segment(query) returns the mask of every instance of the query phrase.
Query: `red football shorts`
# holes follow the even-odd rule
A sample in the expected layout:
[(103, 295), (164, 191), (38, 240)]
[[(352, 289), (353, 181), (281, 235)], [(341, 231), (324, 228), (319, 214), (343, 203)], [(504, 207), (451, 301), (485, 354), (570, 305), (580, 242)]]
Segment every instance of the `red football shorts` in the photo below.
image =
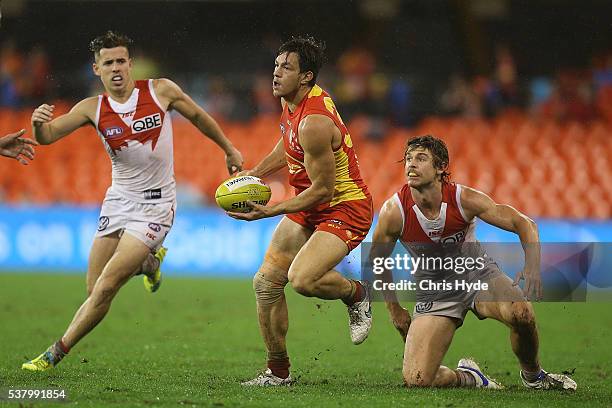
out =
[(346, 201), (319, 211), (304, 211), (285, 215), (291, 220), (313, 231), (325, 231), (333, 234), (339, 237), (347, 246), (349, 252), (358, 246), (366, 236), (371, 226), (373, 219), (373, 204), (371, 198), (366, 199)]

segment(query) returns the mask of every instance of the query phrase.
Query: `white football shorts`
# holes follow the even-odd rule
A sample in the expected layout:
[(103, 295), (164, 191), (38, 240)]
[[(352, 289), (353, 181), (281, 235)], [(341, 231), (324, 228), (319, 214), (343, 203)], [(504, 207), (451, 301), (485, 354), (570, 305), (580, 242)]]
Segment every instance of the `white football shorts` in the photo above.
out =
[(102, 237), (117, 231), (127, 232), (137, 238), (154, 251), (161, 245), (171, 228), (174, 220), (175, 210), (175, 201), (154, 204), (134, 202), (119, 195), (109, 190), (103, 202), (98, 222), (97, 231), (94, 237)]

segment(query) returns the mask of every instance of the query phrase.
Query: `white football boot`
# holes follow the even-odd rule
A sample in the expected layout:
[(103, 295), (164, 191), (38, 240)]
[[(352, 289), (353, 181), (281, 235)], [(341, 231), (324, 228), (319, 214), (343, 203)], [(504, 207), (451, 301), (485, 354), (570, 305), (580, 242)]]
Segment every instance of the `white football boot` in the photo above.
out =
[(528, 381), (524, 376), (522, 370), (520, 372), (520, 377), (524, 386), (529, 388), (536, 389), (549, 390), (553, 389), (558, 390), (568, 390), (575, 391), (577, 388), (577, 383), (573, 379), (566, 375), (549, 373), (544, 370), (541, 370), (540, 374), (535, 381)]
[(362, 301), (354, 303), (353, 305), (348, 306), (349, 322), (351, 341), (356, 345), (361, 344), (368, 336), (372, 325), (371, 302), (370, 290), (367, 282), (363, 281), (358, 281), (363, 287), (365, 291), (365, 295)]
[(478, 365), (475, 361), (469, 358), (464, 358), (459, 360), (457, 367), (457, 370), (469, 373), (475, 378), (477, 388), (500, 389), (504, 387), (495, 380), (484, 375), (482, 371)]
[(292, 384), (293, 380), (290, 375), (286, 378), (282, 378), (275, 376), (269, 368), (266, 371), (260, 374), (255, 378), (251, 380), (247, 381), (241, 383), (242, 386), (257, 386), (261, 387), (274, 386), (288, 386)]

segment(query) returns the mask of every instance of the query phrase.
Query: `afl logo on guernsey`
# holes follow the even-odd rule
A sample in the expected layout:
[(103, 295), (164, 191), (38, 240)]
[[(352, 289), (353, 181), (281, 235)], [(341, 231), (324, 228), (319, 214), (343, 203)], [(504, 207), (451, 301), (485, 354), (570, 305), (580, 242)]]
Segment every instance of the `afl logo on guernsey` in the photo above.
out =
[(138, 133), (147, 131), (152, 129), (157, 128), (162, 126), (162, 118), (160, 113), (157, 113), (141, 118), (133, 120), (131, 128), (132, 133)]
[(160, 232), (161, 230), (161, 226), (159, 224), (153, 223), (149, 223), (148, 226), (150, 229), (156, 232)]
[(114, 126), (116, 127), (110, 127), (106, 129), (105, 133), (105, 137), (108, 138), (112, 138), (117, 137), (122, 135), (123, 131), (124, 130), (120, 127)]

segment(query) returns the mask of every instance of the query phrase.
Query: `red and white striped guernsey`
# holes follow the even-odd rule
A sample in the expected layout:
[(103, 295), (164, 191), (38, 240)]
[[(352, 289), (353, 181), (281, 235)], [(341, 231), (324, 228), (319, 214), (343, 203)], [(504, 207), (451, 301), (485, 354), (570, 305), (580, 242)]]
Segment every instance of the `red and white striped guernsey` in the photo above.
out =
[(119, 103), (106, 94), (99, 95), (95, 126), (112, 162), (112, 185), (109, 189), (132, 201), (143, 203), (155, 203), (175, 201), (176, 191), (173, 166), (173, 138), (172, 125), (170, 116), (160, 103), (153, 88), (153, 80), (137, 80), (131, 95), (125, 103)]
[(475, 233), (475, 224), (474, 219), (468, 220), (462, 207), (460, 198), (462, 185), (453, 183), (442, 183), (442, 201), (439, 215), (435, 220), (429, 220), (418, 207), (412, 197), (409, 185), (405, 185), (392, 197), (401, 208), (403, 226), (400, 241), (405, 244), (414, 243), (449, 243), (476, 242)]

